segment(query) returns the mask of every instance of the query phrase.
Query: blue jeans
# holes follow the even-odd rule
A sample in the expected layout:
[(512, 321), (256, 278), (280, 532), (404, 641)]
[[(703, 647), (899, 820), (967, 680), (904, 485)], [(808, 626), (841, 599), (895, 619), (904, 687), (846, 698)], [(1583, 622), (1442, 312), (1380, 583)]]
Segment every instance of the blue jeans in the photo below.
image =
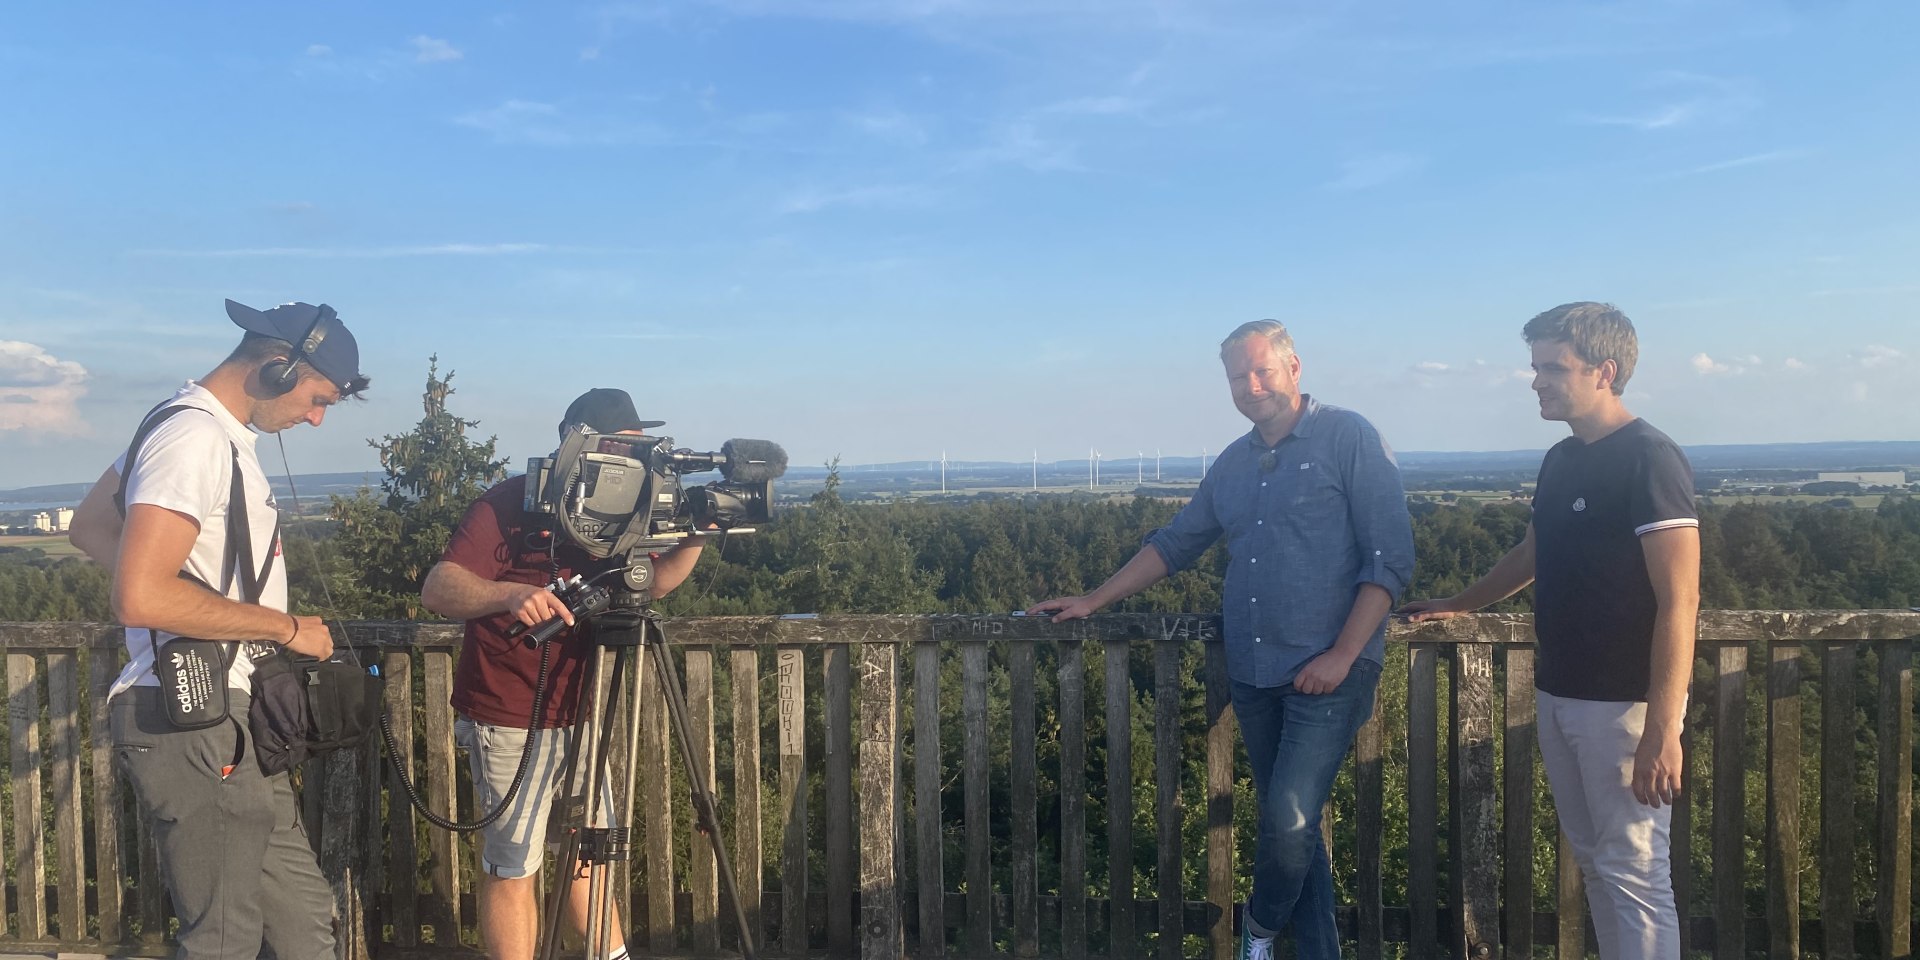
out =
[(1337, 960), (1340, 956), (1329, 855), (1321, 836), (1321, 812), (1356, 732), (1371, 714), (1381, 668), (1379, 663), (1359, 658), (1337, 690), (1323, 695), (1303, 695), (1290, 686), (1260, 688), (1235, 681), (1231, 686), (1231, 698), (1253, 768), (1258, 806), (1258, 829), (1251, 896), (1246, 918), (1255, 936), (1272, 936), (1289, 927), (1301, 960)]

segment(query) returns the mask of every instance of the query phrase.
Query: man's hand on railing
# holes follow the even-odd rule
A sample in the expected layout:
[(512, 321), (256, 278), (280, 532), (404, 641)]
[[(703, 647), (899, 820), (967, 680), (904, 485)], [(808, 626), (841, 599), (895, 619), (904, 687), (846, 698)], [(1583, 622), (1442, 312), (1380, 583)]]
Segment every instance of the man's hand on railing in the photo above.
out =
[(1025, 611), (1025, 615), (1032, 616), (1052, 614), (1051, 621), (1056, 623), (1087, 617), (1097, 610), (1098, 606), (1085, 596), (1078, 596), (1051, 599), (1034, 605)]
[(1429, 620), (1443, 620), (1464, 614), (1471, 611), (1455, 607), (1452, 598), (1411, 601), (1394, 611), (1394, 616), (1411, 623), (1417, 623)]

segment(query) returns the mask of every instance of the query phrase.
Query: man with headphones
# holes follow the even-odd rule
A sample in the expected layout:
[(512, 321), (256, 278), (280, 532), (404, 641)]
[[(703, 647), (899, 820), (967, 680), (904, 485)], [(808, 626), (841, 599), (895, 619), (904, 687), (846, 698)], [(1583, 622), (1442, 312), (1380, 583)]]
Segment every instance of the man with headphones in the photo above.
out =
[(302, 423), (319, 426), (331, 406), (366, 389), (355, 340), (330, 306), (295, 302), (260, 311), (228, 299), (226, 313), (247, 332), (236, 349), (203, 379), (187, 383), (145, 417), (126, 454), (104, 473), (75, 515), (70, 539), (90, 555), (114, 568), (113, 607), (125, 630), (128, 662), (110, 689), (110, 738), (157, 842), (160, 867), (179, 922), (177, 956), (194, 960), (253, 960), (265, 941), (282, 960), (322, 960), (334, 954), (333, 899), (302, 828), (287, 773), (265, 776), (256, 762), (247, 717), (254, 658), (273, 655), (275, 646), (324, 659), (334, 642), (321, 618), (290, 615), (275, 500), (253, 447), (259, 433), (275, 433)]

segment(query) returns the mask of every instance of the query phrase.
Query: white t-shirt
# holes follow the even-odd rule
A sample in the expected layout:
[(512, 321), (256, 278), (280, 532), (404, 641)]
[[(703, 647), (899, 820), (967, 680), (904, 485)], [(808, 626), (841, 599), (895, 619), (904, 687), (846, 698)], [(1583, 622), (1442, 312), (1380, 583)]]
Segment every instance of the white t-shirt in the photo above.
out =
[[(260, 604), (279, 611), (287, 608), (287, 580), (277, 529), (277, 505), (255, 451), (256, 434), (238, 420), (205, 388), (189, 380), (169, 403), (197, 408), (176, 412), (147, 436), (130, 471), (123, 453), (114, 466), (127, 479), (126, 505), (151, 504), (198, 519), (200, 530), (184, 569), (218, 591), (226, 583), (226, 597), (244, 600), (242, 577), (226, 565), (228, 513), (235, 448), (247, 502), (243, 513), (248, 519), (253, 557), (242, 559), (257, 573), (271, 550), (276, 560), (261, 589)], [(177, 635), (143, 628), (127, 628), (124, 636), (130, 659), (110, 690), (109, 697), (136, 685), (153, 686), (159, 684), (152, 669), (154, 648)], [(254, 665), (247, 646), (237, 647), (228, 675), (229, 688), (250, 690)], [(270, 646), (253, 645), (252, 655), (272, 652)]]

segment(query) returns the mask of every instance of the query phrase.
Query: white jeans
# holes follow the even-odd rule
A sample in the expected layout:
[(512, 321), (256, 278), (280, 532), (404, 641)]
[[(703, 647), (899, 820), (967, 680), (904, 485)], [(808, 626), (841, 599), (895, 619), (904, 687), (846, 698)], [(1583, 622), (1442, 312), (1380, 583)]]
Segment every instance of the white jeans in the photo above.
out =
[(1672, 887), (1669, 836), (1671, 806), (1653, 809), (1638, 802), (1631, 792), (1632, 761), (1644, 727), (1647, 705), (1643, 702), (1622, 703), (1561, 698), (1536, 689), (1539, 742), (1560, 823), (1579, 862), (1602, 960), (1676, 960), (1680, 957), (1678, 917)]

